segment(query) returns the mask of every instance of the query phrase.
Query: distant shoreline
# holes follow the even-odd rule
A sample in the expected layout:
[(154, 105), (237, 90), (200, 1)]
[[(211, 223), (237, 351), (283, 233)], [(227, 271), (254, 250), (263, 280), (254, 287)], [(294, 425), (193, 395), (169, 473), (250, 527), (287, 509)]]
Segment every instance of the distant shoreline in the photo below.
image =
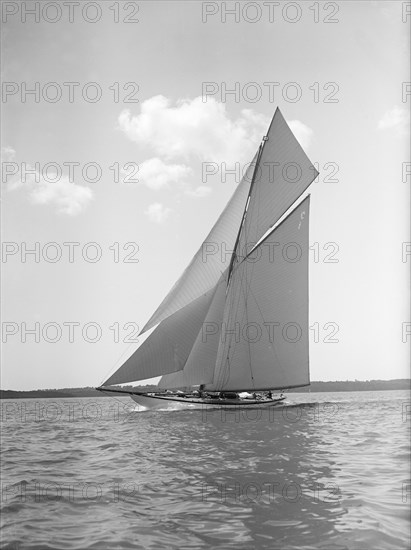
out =
[[(327, 392), (356, 391), (407, 390), (411, 388), (411, 379), (394, 379), (392, 380), (344, 381), (327, 381), (329, 382), (313, 381), (309, 387), (295, 388), (288, 391), (290, 393)], [(0, 390), (0, 399), (43, 398), (68, 398), (91, 397), (105, 397), (108, 395), (100, 392), (91, 387), (85, 387), (81, 388), (72, 388), (37, 390), (22, 391), (14, 390)], [(123, 389), (137, 389), (140, 391), (153, 391), (159, 389), (154, 384), (147, 386), (122, 386)]]

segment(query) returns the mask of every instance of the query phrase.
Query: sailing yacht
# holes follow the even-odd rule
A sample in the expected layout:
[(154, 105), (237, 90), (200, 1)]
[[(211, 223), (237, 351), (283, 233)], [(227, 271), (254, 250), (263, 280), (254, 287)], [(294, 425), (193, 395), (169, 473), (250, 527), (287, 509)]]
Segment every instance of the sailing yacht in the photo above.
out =
[[(156, 408), (179, 403), (217, 407), (235, 406), (261, 408), (276, 406), (284, 400), (284, 396), (276, 397), (271, 392), (309, 385), (308, 298), (309, 211), (310, 197), (300, 198), (318, 174), (277, 108), (267, 132), (229, 202), (188, 266), (143, 328), (140, 334), (157, 327), (130, 357), (97, 390), (128, 393), (136, 403), (148, 408)], [(156, 392), (147, 392), (120, 389), (112, 386), (153, 378), (161, 376)]]

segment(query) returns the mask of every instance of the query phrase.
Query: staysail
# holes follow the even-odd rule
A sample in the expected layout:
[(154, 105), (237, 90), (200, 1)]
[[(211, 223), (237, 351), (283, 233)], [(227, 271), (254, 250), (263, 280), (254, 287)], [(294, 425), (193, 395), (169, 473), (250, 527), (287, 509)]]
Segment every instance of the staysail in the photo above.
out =
[(117, 384), (142, 380), (181, 370), (184, 366), (212, 302), (216, 289), (212, 289), (173, 314), (161, 323), (155, 330), (118, 370), (104, 382), (104, 385)]
[(216, 289), (209, 309), (189, 355), (183, 370), (176, 373), (168, 374), (162, 377), (158, 385), (161, 388), (179, 388), (212, 383), (214, 376), (215, 365), (219, 346), (221, 329), (225, 305), (227, 278), (226, 271), (221, 277)]

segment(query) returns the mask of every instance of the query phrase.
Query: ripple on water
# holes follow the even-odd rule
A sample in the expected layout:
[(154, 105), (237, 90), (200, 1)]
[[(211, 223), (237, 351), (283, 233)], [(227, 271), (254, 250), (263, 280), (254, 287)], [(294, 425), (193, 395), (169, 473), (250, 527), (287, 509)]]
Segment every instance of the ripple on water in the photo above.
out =
[[(182, 410), (165, 412), (135, 411), (127, 398), (114, 401), (109, 398), (53, 401), (53, 410), (64, 411), (56, 421), (36, 420), (35, 415), (22, 422), (22, 403), (31, 412), (52, 405), (45, 400), (20, 400), (9, 404), (3, 425), (3, 468), (2, 535), (4, 548), (25, 549), (169, 549), (177, 548), (260, 549), (383, 550), (409, 548), (409, 424), (402, 419), (402, 403), (407, 400), (406, 392), (345, 392), (341, 394), (310, 394), (309, 399), (318, 401), (318, 407), (303, 410), (301, 415), (251, 416)], [(307, 401), (307, 394), (293, 394), (292, 399)], [(90, 410), (97, 416), (90, 422)]]

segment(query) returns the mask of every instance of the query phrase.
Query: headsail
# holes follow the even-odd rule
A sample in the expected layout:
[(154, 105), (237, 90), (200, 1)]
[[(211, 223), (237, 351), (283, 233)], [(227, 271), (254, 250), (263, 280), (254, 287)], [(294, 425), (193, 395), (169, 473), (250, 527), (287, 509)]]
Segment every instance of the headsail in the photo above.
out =
[(184, 371), (178, 371), (178, 372), (167, 374), (161, 377), (160, 381), (158, 383), (158, 388), (163, 389), (179, 389), (188, 387), (189, 385), (184, 375)]
[(251, 180), (255, 165), (255, 157), (250, 164), (235, 192), (214, 226), (186, 269), (155, 312), (143, 328), (141, 332), (142, 334), (173, 313), (215, 286), (228, 263), (222, 253), (222, 246), (227, 252), (233, 249), (247, 199)]
[(158, 384), (160, 388), (167, 388), (186, 387), (196, 385), (212, 383), (214, 376), (215, 365), (220, 339), (220, 331), (223, 318), (226, 294), (227, 273), (225, 272), (221, 277), (216, 289), (214, 296), (209, 309), (189, 355), (183, 370), (176, 373), (168, 374), (164, 375)]
[(214, 380), (207, 388), (211, 390), (229, 390), (285, 388), (309, 384), (308, 327), (308, 257), (309, 197), (307, 197), (248, 257), (235, 267), (227, 296)]
[(172, 315), (162, 322), (155, 330), (116, 372), (105, 381), (104, 385), (117, 384), (142, 380), (181, 370), (185, 364), (208, 311), (216, 289), (212, 289)]

